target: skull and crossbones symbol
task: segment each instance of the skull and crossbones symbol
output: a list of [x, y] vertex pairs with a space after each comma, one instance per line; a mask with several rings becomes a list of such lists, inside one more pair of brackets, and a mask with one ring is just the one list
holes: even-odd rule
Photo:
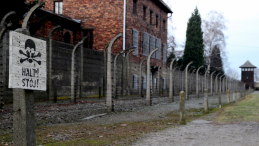
[[[20, 59], [20, 63], [24, 63], [22, 62], [27, 61], [30, 63], [32, 63], [34, 61], [38, 63], [40, 65], [41, 65], [41, 61], [34, 59], [37, 57], [41, 57], [41, 53], [39, 52], [37, 53], [36, 51], [36, 47], [34, 41], [30, 39], [26, 40], [25, 44], [25, 48], [26, 52], [24, 52], [21, 50], [19, 50], [19, 53], [27, 57], [28, 58], [22, 58]], [[37, 54], [36, 56], [36, 52]]]

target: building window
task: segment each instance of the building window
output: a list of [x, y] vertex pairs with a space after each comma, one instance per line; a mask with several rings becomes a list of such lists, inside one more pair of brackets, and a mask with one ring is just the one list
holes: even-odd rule
[[132, 39], [133, 37], [132, 41], [132, 45], [134, 45], [136, 47], [133, 53], [133, 55], [137, 55], [136, 56], [138, 55], [138, 40], [139, 32], [136, 30], [134, 28], [132, 34], [133, 32], [132, 37], [133, 35]]
[[163, 48], [163, 62], [166, 62], [166, 44], [163, 43], [162, 50]]
[[153, 12], [154, 11], [150, 10], [150, 22], [151, 26], [153, 22], [152, 20]]
[[163, 30], [165, 33], [166, 29], [166, 20], [163, 20]]
[[143, 20], [146, 20], [146, 11], [147, 7], [145, 6], [143, 6]]
[[[149, 45], [149, 55], [154, 49], [155, 51], [155, 36], [151, 35], [150, 34]], [[155, 58], [156, 53], [153, 53], [151, 57], [151, 58]]]
[[254, 71], [253, 67], [252, 69], [251, 67], [251, 71]]
[[244, 71], [244, 68], [242, 68], [242, 71]]
[[144, 56], [148, 56], [149, 54], [149, 34], [145, 32], [143, 32], [143, 48], [142, 49], [143, 53], [142, 51], [143, 55]]
[[157, 38], [156, 39], [156, 47], [154, 48], [158, 48], [158, 51], [156, 51], [156, 59], [160, 60], [161, 58], [161, 39]]
[[156, 15], [156, 28], [158, 28], [158, 15]]
[[84, 47], [89, 49], [93, 49], [93, 32], [94, 30], [93, 29], [89, 29], [89, 30], [84, 31], [83, 35], [84, 33], [83, 37], [84, 36], [90, 35], [89, 36], [84, 42], [83, 45]]
[[144, 76], [142, 77], [143, 89], [146, 89], [146, 76]]
[[132, 87], [133, 89], [137, 89], [137, 75], [134, 74], [133, 77], [133, 82]]
[[133, 13], [136, 14], [137, 14], [137, 0], [133, 0]]
[[64, 35], [64, 42], [66, 43], [70, 43], [71, 37], [70, 33], [68, 32], [67, 31]]
[[245, 68], [245, 71], [247, 71], [247, 68]]
[[166, 87], [166, 78], [163, 78], [163, 88], [165, 91]]
[[54, 12], [57, 14], [63, 14], [63, 2], [61, 1], [54, 1]]

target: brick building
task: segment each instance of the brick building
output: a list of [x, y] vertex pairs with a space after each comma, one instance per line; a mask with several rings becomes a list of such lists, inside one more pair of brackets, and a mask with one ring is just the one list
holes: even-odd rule
[[[116, 42], [112, 52], [116, 54], [120, 51], [133, 45], [137, 46], [137, 48], [130, 60], [134, 62], [138, 62], [156, 47], [160, 48], [153, 57], [156, 61], [154, 62], [161, 62], [162, 58], [165, 62], [166, 57], [167, 33], [167, 23], [168, 13], [172, 13], [169, 7], [161, 0], [87, 0], [48, 0], [44, 0], [45, 4], [45, 9], [56, 14], [61, 16], [79, 20], [81, 21], [81, 37], [87, 34], [91, 34], [91, 37], [87, 44], [92, 43], [88, 48], [101, 51], [108, 42], [115, 36], [120, 33], [125, 32], [125, 40], [122, 38]], [[72, 36], [76, 36], [70, 32]], [[125, 5], [126, 9], [124, 10]]]
[[245, 83], [245, 89], [254, 88], [254, 68], [258, 68], [257, 67], [253, 65], [248, 61], [246, 61], [241, 67], [240, 65], [241, 71], [241, 81]]

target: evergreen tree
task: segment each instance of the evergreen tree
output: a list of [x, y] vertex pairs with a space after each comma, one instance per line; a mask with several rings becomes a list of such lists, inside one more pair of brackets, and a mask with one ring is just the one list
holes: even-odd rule
[[[175, 58], [175, 56], [173, 52], [171, 52], [169, 56], [167, 58], [166, 63], [169, 68], [170, 66], [171, 61]], [[175, 65], [176, 60], [174, 63]]]
[[183, 59], [183, 65], [186, 66], [189, 62], [193, 61], [193, 62], [192, 66], [196, 66], [194, 67], [197, 68], [202, 65], [204, 64], [204, 52], [203, 47], [204, 49], [203, 40], [203, 33], [201, 27], [201, 23], [202, 23], [200, 15], [198, 11], [197, 6], [189, 19], [189, 20], [187, 24], [186, 39], [184, 52]]
[[215, 71], [223, 72], [223, 66], [221, 54], [219, 47], [217, 45], [215, 46], [214, 47], [212, 51], [211, 58], [211, 68], [210, 70], [212, 71], [217, 70]]

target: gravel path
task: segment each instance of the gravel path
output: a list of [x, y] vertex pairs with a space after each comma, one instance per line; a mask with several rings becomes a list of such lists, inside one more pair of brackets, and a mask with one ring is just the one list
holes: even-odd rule
[[[259, 146], [259, 123], [255, 122], [246, 122], [230, 124], [221, 124], [213, 121], [213, 117], [215, 117], [216, 113], [198, 119], [191, 122], [187, 123], [187, 125], [180, 125], [174, 128], [172, 128], [159, 132], [154, 133], [150, 133], [146, 135], [141, 139], [134, 144], [136, 146], [155, 146], [159, 145], [168, 146], [209, 146]], [[255, 92], [252, 94], [259, 94], [259, 92]]]

